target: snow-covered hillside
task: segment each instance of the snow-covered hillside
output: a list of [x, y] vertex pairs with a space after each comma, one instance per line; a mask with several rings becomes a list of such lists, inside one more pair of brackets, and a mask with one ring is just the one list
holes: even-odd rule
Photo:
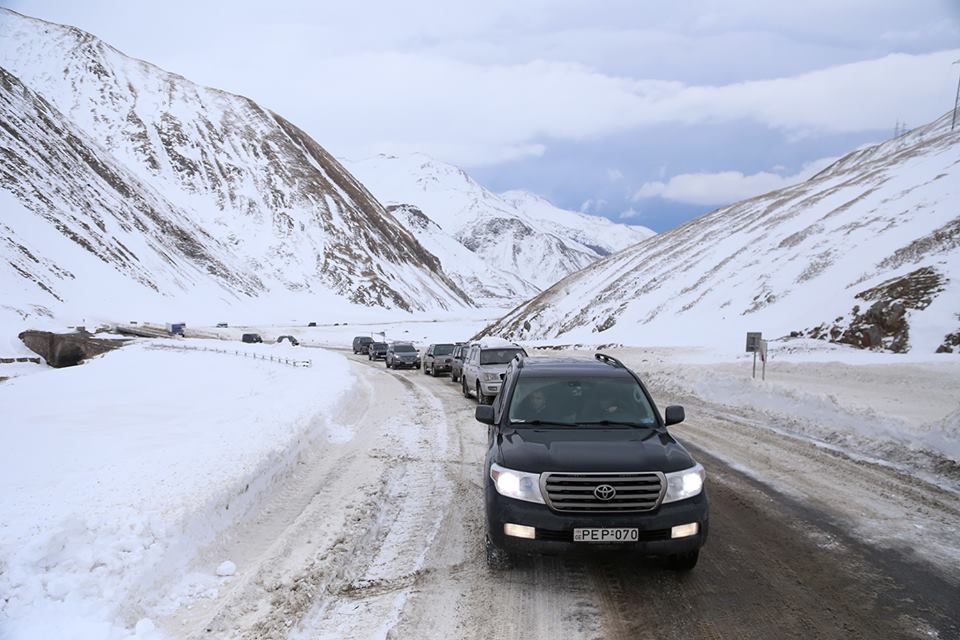
[[[431, 251], [442, 242], [440, 234], [454, 239], [481, 260], [472, 259], [454, 246], [449, 253], [437, 252], [444, 270], [463, 288], [479, 299], [493, 297], [508, 301], [518, 301], [605, 256], [648, 238], [654, 233], [644, 227], [617, 224], [603, 218], [562, 210], [536, 195], [515, 191], [499, 196], [480, 185], [461, 169], [419, 153], [401, 157], [383, 155], [360, 161], [344, 161], [345, 166], [365, 184], [381, 202], [393, 206], [405, 205], [416, 209], [431, 222], [429, 234], [411, 229]], [[489, 270], [507, 277], [513, 284], [505, 288], [487, 275]]]
[[79, 320], [80, 314], [137, 313], [150, 301], [168, 301], [175, 309], [222, 308], [239, 303], [288, 309], [336, 303], [418, 310], [462, 308], [471, 304], [462, 290], [444, 274], [439, 262], [330, 155], [295, 125], [243, 97], [199, 86], [147, 63], [127, 57], [88, 33], [0, 10], [0, 147], [0, 197], [4, 211], [0, 228], [0, 276], [6, 313], [27, 317], [67, 311]]
[[853, 152], [805, 182], [724, 207], [610, 257], [564, 279], [488, 328], [486, 332], [522, 339], [557, 339], [588, 343], [742, 345], [746, 330], [761, 331], [770, 339], [793, 333], [866, 347], [928, 352], [958, 350], [960, 339], [960, 130], [951, 133], [949, 115], [896, 139]]

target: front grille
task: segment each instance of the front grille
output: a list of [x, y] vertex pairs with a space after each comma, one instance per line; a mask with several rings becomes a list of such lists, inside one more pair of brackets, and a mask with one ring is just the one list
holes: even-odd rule
[[[658, 472], [628, 473], [568, 473], [552, 472], [541, 474], [541, 486], [548, 506], [557, 511], [572, 512], [632, 512], [652, 510], [658, 506], [665, 490], [664, 476]], [[614, 489], [615, 495], [606, 501], [597, 497], [597, 488], [605, 485]]]

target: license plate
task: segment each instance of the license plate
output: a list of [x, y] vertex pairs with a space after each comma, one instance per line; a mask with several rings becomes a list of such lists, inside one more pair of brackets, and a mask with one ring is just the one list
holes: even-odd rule
[[599, 542], [603, 543], [618, 542], [635, 542], [639, 540], [639, 530], [636, 528], [575, 528], [573, 532], [573, 538], [574, 542]]

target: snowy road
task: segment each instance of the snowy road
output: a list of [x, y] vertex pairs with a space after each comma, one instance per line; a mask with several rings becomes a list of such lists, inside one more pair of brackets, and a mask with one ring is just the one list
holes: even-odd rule
[[[481, 466], [487, 430], [472, 419], [474, 403], [461, 397], [449, 378], [433, 379], [415, 371], [394, 372], [352, 356], [352, 370], [359, 380], [355, 400], [341, 419], [345, 436], [318, 447], [263, 507], [201, 554], [202, 563], [230, 557], [239, 570], [215, 595], [171, 613], [160, 628], [175, 637], [286, 638], [464, 637], [469, 638], [831, 638], [960, 637], [957, 573], [946, 561], [939, 571], [919, 557], [865, 543], [854, 516], [895, 518], [909, 503], [942, 528], [928, 538], [956, 552], [960, 507], [956, 495], [882, 469], [761, 429], [694, 398], [684, 398], [690, 420], [675, 431], [708, 469], [712, 516], [711, 537], [696, 570], [684, 577], [665, 571], [654, 561], [527, 559], [509, 573], [490, 573], [483, 563]], [[758, 470], [796, 478], [796, 490], [783, 494], [728, 465], [723, 459]]]

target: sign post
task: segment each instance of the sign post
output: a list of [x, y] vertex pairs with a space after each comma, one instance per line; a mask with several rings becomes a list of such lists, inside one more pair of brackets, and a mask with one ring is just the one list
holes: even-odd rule
[[756, 361], [757, 353], [760, 349], [760, 344], [762, 340], [762, 332], [747, 332], [746, 341], [746, 347], [745, 351], [749, 353], [753, 353], [753, 367], [752, 376], [755, 380], [756, 374]]
[[768, 344], [767, 340], [760, 340], [759, 350], [760, 356], [762, 363], [762, 380], [766, 381], [765, 380], [765, 371], [767, 359], [767, 350]]

